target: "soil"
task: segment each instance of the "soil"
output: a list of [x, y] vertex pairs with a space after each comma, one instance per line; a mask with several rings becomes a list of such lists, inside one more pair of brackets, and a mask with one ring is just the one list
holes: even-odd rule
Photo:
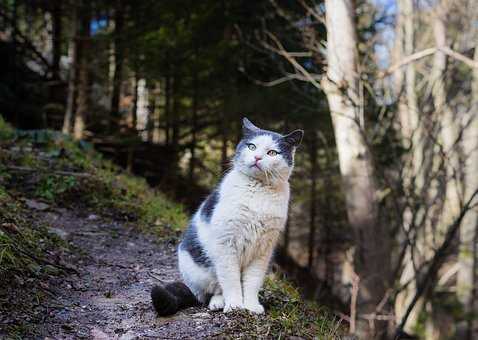
[[46, 284], [51, 296], [50, 300], [43, 303], [43, 317], [28, 319], [28, 327], [35, 330], [36, 338], [47, 339], [158, 339], [194, 339], [223, 337], [225, 331], [232, 320], [220, 312], [210, 313], [207, 308], [195, 307], [184, 310], [171, 317], [161, 318], [156, 316], [150, 300], [150, 290], [154, 284], [171, 282], [179, 279], [176, 262], [175, 246], [171, 243], [155, 241], [155, 237], [143, 233], [125, 223], [106, 220], [94, 214], [81, 214], [65, 209], [56, 209], [49, 211], [36, 211], [37, 220], [48, 223], [52, 231], [71, 244], [77, 250], [64, 255], [63, 262], [75, 268], [78, 273], [61, 276], [52, 276]]

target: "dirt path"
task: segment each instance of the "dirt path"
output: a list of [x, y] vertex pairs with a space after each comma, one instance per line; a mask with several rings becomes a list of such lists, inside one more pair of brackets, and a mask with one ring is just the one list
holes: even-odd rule
[[103, 220], [96, 215], [82, 216], [63, 209], [39, 213], [38, 218], [48, 223], [56, 233], [79, 249], [82, 256], [64, 259], [75, 267], [79, 274], [56, 279], [48, 284], [56, 297], [47, 310], [43, 324], [37, 326], [41, 334], [51, 339], [142, 339], [146, 338], [167, 339], [193, 339], [219, 337], [229, 321], [222, 313], [210, 313], [206, 308], [190, 308], [170, 318], [157, 318], [152, 308], [149, 292], [152, 286], [160, 280], [167, 282], [178, 279], [175, 251], [173, 245], [155, 243], [153, 237], [142, 234], [135, 230], [120, 223]]

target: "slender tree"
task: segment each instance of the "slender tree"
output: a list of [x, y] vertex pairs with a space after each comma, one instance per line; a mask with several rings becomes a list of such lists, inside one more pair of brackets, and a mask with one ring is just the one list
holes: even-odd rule
[[86, 120], [90, 107], [90, 69], [91, 27], [91, 9], [89, 1], [84, 0], [80, 2], [79, 23], [79, 30], [80, 34], [79, 39], [78, 62], [78, 86], [77, 107], [74, 120], [73, 134], [75, 139], [82, 139], [84, 135]]
[[111, 119], [116, 120], [118, 119], [120, 112], [120, 105], [121, 87], [123, 79], [124, 51], [123, 35], [124, 33], [124, 19], [125, 4], [123, 0], [115, 0], [114, 19], [114, 30], [113, 34], [114, 48], [113, 47], [114, 55], [114, 63], [112, 79], [111, 102]]
[[[463, 305], [468, 317], [467, 322], [467, 340], [473, 339], [473, 329], [476, 329], [478, 323], [473, 316], [478, 308], [478, 293], [477, 289], [478, 281], [478, 211], [475, 205], [475, 209], [470, 210], [464, 219], [460, 234], [459, 268], [457, 284], [457, 291], [458, 297]], [[465, 173], [465, 197], [469, 197], [478, 186], [478, 81], [478, 68], [474, 68], [472, 80], [472, 89], [471, 100], [472, 104], [466, 115], [465, 125], [465, 129], [463, 133], [463, 146], [465, 157], [464, 171]], [[478, 63], [478, 45], [475, 45], [474, 54], [474, 61]], [[474, 203], [478, 206], [478, 199]]]
[[78, 23], [78, 4], [72, 5], [73, 11], [71, 25], [71, 37], [68, 44], [68, 52], [70, 63], [69, 62], [68, 79], [67, 100], [62, 132], [66, 134], [70, 133], [72, 129], [73, 118], [75, 109], [77, 85], [78, 55], [78, 50], [80, 42], [80, 26]]
[[359, 77], [357, 43], [355, 23], [355, 10], [354, 1], [350, 0], [325, 0], [327, 35], [327, 78], [321, 83], [326, 94], [331, 112], [340, 167], [346, 201], [348, 219], [355, 232], [355, 270], [361, 279], [359, 312], [370, 312], [374, 310], [385, 295], [390, 268], [388, 230], [383, 226], [379, 225], [377, 215], [378, 210], [376, 197], [377, 187], [374, 177], [374, 170], [370, 153], [361, 126], [361, 104], [359, 98]]

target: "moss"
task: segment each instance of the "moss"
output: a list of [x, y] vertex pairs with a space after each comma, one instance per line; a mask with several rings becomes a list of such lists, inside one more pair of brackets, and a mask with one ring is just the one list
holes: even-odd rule
[[47, 226], [34, 224], [28, 211], [19, 200], [17, 200], [4, 191], [4, 196], [0, 200], [0, 281], [7, 280], [13, 274], [28, 274], [37, 276], [48, 273], [49, 267], [43, 265], [46, 263], [45, 256], [49, 250], [67, 248], [67, 244], [57, 236], [49, 232]]
[[1, 115], [0, 116], [0, 141], [7, 141], [12, 139], [14, 135], [14, 131], [11, 127], [11, 126], [6, 123]]
[[295, 287], [286, 280], [275, 275], [270, 275], [265, 282], [263, 291], [261, 293], [261, 300], [266, 309], [266, 314], [258, 316], [245, 312], [237, 312], [235, 319], [231, 327], [226, 331], [230, 336], [241, 338], [264, 338], [279, 339], [286, 338], [290, 336], [296, 336], [308, 339], [339, 339], [343, 332], [340, 322], [326, 309], [311, 302], [304, 301]]
[[[106, 160], [87, 143], [74, 141], [70, 137], [57, 132], [48, 130], [14, 131], [2, 121], [4, 129], [9, 132], [10, 143], [6, 143], [5, 149], [10, 148], [2, 162], [5, 166], [0, 166], [1, 184], [10, 189], [18, 191], [25, 195], [54, 204], [67, 207], [75, 205], [112, 218], [133, 222], [142, 229], [150, 231], [159, 236], [176, 236], [187, 223], [187, 217], [182, 206], [172, 202], [165, 195], [150, 188], [145, 180], [127, 173], [111, 162]], [[12, 170], [8, 166], [27, 168], [26, 172]]]
[[[4, 144], [0, 144], [0, 148], [16, 148], [0, 154], [0, 271], [3, 279], [23, 272], [36, 276], [44, 274], [59, 275], [58, 268], [41, 262], [50, 249], [67, 248], [65, 244], [44, 227], [30, 224], [31, 218], [22, 203], [22, 198], [29, 197], [48, 201], [51, 205], [68, 206], [78, 206], [84, 210], [90, 209], [103, 215], [130, 221], [141, 230], [150, 232], [159, 237], [177, 237], [186, 224], [188, 218], [182, 206], [171, 201], [163, 194], [150, 188], [145, 180], [131, 175], [104, 159], [87, 144], [74, 142], [71, 138], [51, 131], [20, 132], [12, 133], [0, 119], [0, 135], [11, 139]], [[325, 309], [309, 302], [304, 302], [297, 290], [285, 280], [275, 275], [267, 277], [261, 299], [267, 311], [266, 315], [257, 316], [242, 312], [237, 312], [225, 333], [237, 338], [283, 338], [294, 335], [305, 338], [336, 339], [341, 331], [339, 322]], [[25, 172], [12, 170], [13, 166], [21, 166], [31, 168]], [[10, 132], [1, 134], [2, 129]], [[13, 138], [19, 139], [12, 144]]]
[[36, 189], [35, 194], [37, 197], [42, 198], [48, 201], [52, 202], [59, 198], [63, 194], [67, 192], [73, 188], [78, 185], [77, 180], [72, 176], [54, 176], [43, 176], [39, 182]]

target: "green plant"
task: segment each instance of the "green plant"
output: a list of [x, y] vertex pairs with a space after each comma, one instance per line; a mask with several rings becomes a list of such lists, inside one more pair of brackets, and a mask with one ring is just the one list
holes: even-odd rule
[[246, 312], [238, 312], [237, 317], [228, 331], [233, 337], [248, 338], [252, 337], [278, 339], [282, 339], [292, 336], [296, 336], [308, 339], [322, 339], [332, 340], [339, 339], [342, 331], [340, 322], [326, 309], [312, 302], [305, 301], [300, 295], [297, 289], [286, 280], [276, 275], [270, 275], [266, 279], [260, 298], [266, 309], [266, 313], [260, 316], [252, 315]]
[[54, 201], [57, 196], [62, 194], [75, 187], [77, 183], [76, 178], [72, 176], [60, 176], [54, 175], [45, 177], [41, 180], [35, 192], [36, 196], [43, 198], [49, 201]]
[[0, 141], [4, 141], [9, 140], [14, 137], [14, 131], [9, 124], [6, 123], [1, 115], [0, 116]]

